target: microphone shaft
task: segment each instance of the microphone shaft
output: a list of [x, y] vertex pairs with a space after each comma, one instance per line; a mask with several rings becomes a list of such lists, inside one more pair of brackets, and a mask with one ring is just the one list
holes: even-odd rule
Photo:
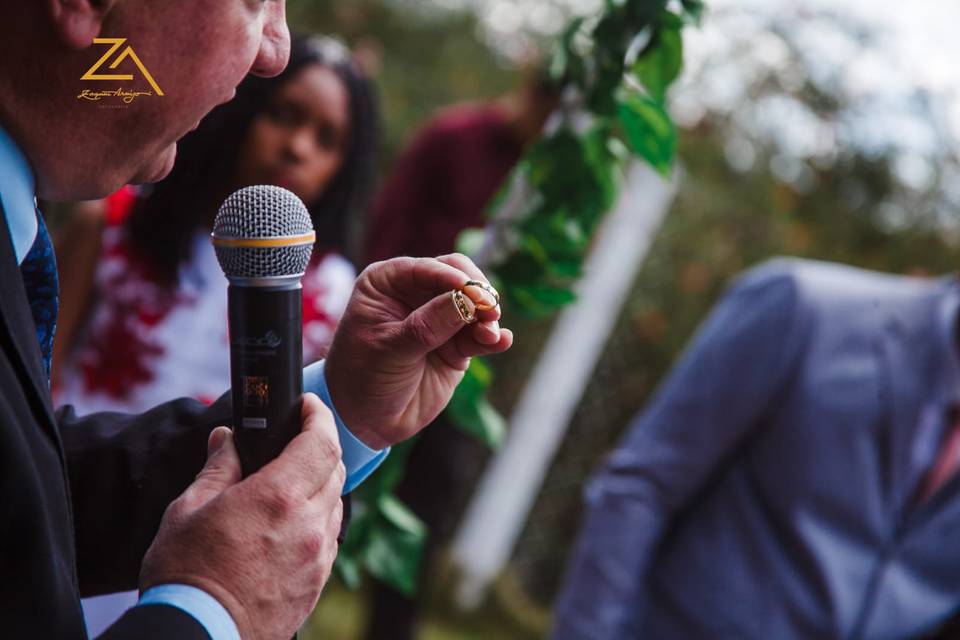
[[228, 314], [230, 342], [232, 401], [235, 440], [244, 476], [253, 473], [278, 455], [290, 440], [300, 432], [301, 398], [303, 392], [302, 355], [302, 289], [299, 285], [289, 288], [246, 287], [231, 284], [228, 289]]

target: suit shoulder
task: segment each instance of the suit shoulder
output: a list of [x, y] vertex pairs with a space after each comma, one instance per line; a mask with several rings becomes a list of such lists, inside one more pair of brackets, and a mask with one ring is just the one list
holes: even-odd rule
[[890, 305], [913, 304], [936, 297], [944, 285], [942, 280], [906, 276], [872, 271], [838, 263], [782, 257], [769, 260], [751, 269], [739, 278], [736, 286], [754, 288], [760, 291], [788, 288], [797, 304], [817, 308], [838, 308], [853, 310], [864, 305], [873, 307]]

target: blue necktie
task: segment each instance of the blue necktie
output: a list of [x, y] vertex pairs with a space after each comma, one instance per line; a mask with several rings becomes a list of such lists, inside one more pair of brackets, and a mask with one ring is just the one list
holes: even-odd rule
[[54, 336], [58, 309], [58, 279], [53, 246], [43, 219], [38, 213], [38, 226], [36, 238], [30, 250], [20, 265], [20, 269], [34, 321], [46, 373], [49, 381]]

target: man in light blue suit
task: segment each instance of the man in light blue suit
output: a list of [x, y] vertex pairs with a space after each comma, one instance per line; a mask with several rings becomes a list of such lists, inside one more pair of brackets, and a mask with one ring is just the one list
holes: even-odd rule
[[909, 638], [936, 628], [960, 605], [960, 430], [960, 359], [958, 355], [958, 281], [953, 278], [930, 280], [885, 275], [832, 264], [778, 259], [744, 275], [711, 314], [676, 367], [587, 489], [588, 512], [557, 609], [554, 638], [746, 639]]

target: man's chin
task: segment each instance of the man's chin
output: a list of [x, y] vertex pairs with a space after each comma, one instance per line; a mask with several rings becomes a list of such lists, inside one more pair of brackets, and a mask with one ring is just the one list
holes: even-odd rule
[[133, 184], [142, 184], [158, 182], [166, 177], [172, 170], [176, 158], [177, 146], [174, 142], [145, 166], [129, 181]]

